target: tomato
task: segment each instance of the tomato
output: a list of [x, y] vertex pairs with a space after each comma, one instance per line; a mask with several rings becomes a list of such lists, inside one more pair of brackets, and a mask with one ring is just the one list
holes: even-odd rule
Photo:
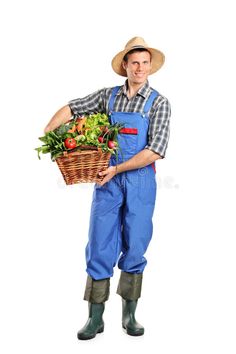
[[103, 143], [104, 142], [104, 138], [101, 136], [99, 136], [98, 139], [99, 143]]
[[116, 147], [116, 143], [114, 141], [110, 140], [108, 142], [108, 146], [111, 150], [112, 149]]
[[64, 142], [66, 148], [68, 149], [72, 149], [76, 147], [76, 140], [73, 138], [67, 138]]

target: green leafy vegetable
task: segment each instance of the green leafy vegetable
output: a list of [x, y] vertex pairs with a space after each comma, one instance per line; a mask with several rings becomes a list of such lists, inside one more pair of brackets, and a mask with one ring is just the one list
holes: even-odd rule
[[[35, 149], [38, 153], [38, 157], [40, 160], [40, 154], [50, 153], [52, 161], [53, 160], [62, 155], [64, 151], [68, 151], [64, 143], [67, 138], [74, 138], [76, 141], [76, 149], [78, 149], [87, 146], [93, 146], [100, 147], [104, 151], [108, 151], [113, 154], [117, 154], [117, 150], [119, 149], [117, 138], [119, 131], [123, 126], [122, 124], [115, 124], [111, 125], [107, 115], [103, 113], [99, 113], [95, 114], [92, 114], [88, 116], [78, 117], [74, 117], [68, 124], [64, 124], [52, 131], [48, 132], [43, 136], [38, 139], [44, 144]], [[112, 140], [115, 144], [108, 143]], [[111, 144], [114, 147], [110, 149]]]

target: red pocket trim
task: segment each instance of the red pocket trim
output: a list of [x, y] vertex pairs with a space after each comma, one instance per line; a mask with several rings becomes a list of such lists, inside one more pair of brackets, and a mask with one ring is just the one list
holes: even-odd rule
[[126, 134], [130, 134], [137, 135], [138, 133], [138, 129], [136, 128], [123, 128], [121, 129], [120, 129], [119, 133]]
[[155, 163], [153, 162], [151, 165], [155, 173], [156, 173]]

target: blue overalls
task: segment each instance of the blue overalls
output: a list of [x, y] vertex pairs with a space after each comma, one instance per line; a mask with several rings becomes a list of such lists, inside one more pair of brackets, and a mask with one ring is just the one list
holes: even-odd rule
[[[156, 190], [155, 170], [154, 165], [149, 165], [143, 168], [129, 171], [118, 174], [103, 186], [95, 185], [91, 210], [89, 233], [89, 240], [86, 249], [87, 272], [89, 276], [95, 280], [110, 278], [113, 274], [113, 268], [118, 260], [118, 266], [123, 272], [139, 274], [143, 272], [147, 262], [144, 256], [152, 236], [153, 225], [152, 224], [152, 218], [155, 204]], [[139, 152], [144, 149], [147, 144], [147, 139], [149, 123], [148, 113], [154, 100], [158, 95], [158, 91], [153, 91], [145, 105], [143, 114], [132, 112], [113, 112], [114, 101], [117, 93], [120, 87], [114, 87], [109, 104], [109, 108], [111, 113], [110, 118], [111, 123], [124, 123], [124, 128], [118, 136], [118, 140], [120, 148], [117, 161], [115, 156], [111, 156], [110, 165], [115, 165], [129, 159]]]

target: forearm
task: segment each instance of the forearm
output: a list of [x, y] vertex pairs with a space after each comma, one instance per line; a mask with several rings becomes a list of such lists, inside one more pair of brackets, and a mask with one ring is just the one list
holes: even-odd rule
[[100, 185], [103, 185], [112, 179], [116, 174], [131, 170], [138, 169], [146, 166], [149, 165], [158, 159], [161, 159], [162, 157], [156, 153], [148, 149], [145, 149], [140, 152], [127, 161], [117, 165], [108, 167], [105, 171], [101, 171], [99, 174], [100, 176], [104, 176], [103, 180], [100, 183]]
[[116, 168], [116, 172], [119, 173], [124, 172], [130, 170], [141, 168], [151, 164], [152, 163], [158, 159], [161, 159], [161, 156], [154, 152], [148, 149], [144, 149], [127, 161], [117, 165]]
[[63, 106], [59, 111], [58, 110], [55, 114], [51, 119], [47, 125], [44, 130], [45, 133], [49, 131], [51, 131], [55, 129], [62, 124], [65, 123], [71, 118], [72, 114], [71, 110], [68, 104], [67, 106]]

